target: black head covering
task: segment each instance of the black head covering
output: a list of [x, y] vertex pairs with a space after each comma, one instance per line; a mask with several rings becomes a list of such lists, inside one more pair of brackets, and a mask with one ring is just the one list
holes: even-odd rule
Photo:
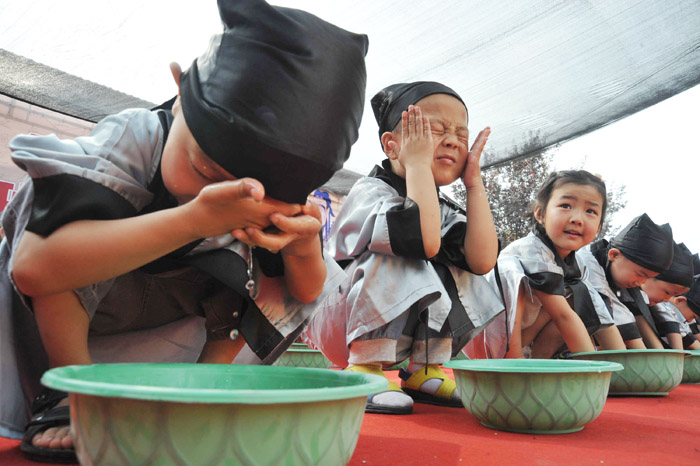
[[695, 314], [700, 315], [700, 275], [694, 281], [689, 291], [682, 296], [686, 297], [688, 305]]
[[693, 256], [692, 260], [694, 275], [696, 276], [700, 275], [700, 255], [696, 252]]
[[634, 219], [610, 241], [610, 246], [619, 250], [626, 258], [643, 267], [658, 273], [668, 270], [673, 260], [673, 237], [670, 225], [656, 225], [649, 216], [645, 213]]
[[678, 244], [674, 242], [674, 255], [672, 263], [669, 269], [656, 277], [656, 279], [686, 287], [692, 286], [693, 282], [693, 271], [692, 254], [683, 243]]
[[371, 99], [371, 103], [375, 117], [379, 127], [379, 134], [380, 140], [383, 133], [392, 131], [401, 119], [402, 112], [415, 103], [424, 98], [434, 94], [446, 94], [454, 97], [464, 104], [462, 98], [452, 89], [438, 82], [426, 81], [420, 81], [411, 83], [400, 83], [391, 85], [381, 90]]
[[269, 196], [288, 202], [304, 203], [308, 194], [329, 179], [347, 161], [351, 146], [356, 141], [363, 111], [366, 74], [364, 58], [368, 47], [368, 37], [346, 31], [301, 10], [272, 6], [261, 0], [219, 0], [218, 5], [225, 32], [212, 38], [208, 50], [181, 76], [180, 87], [183, 111], [188, 127], [204, 152], [235, 177], [252, 177], [262, 182]]

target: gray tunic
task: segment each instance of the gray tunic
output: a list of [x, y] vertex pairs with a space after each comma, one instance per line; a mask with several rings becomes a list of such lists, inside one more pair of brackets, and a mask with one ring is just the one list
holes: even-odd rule
[[[590, 246], [587, 246], [576, 252], [576, 259], [580, 268], [587, 277], [588, 283], [606, 299], [613, 317], [616, 326], [621, 327], [621, 333], [623, 328], [636, 329], [636, 321], [634, 316], [627, 306], [622, 303], [618, 297], [618, 293], [613, 290], [607, 278], [605, 270], [590, 251]], [[633, 329], [632, 332], [622, 336], [625, 340], [637, 338], [642, 338], [637, 329], [635, 334]]]
[[[516, 315], [518, 296], [522, 288], [526, 296], [521, 323], [524, 330], [534, 323], [542, 307], [541, 303], [533, 292], [533, 288], [548, 292], [546, 290], [565, 283], [565, 270], [556, 262], [555, 253], [533, 231], [525, 237], [511, 243], [502, 251], [498, 259], [498, 269], [505, 299], [507, 314], [502, 314], [487, 326], [483, 333], [469, 343], [466, 348], [467, 355], [471, 358], [503, 358], [506, 353], [508, 336], [512, 333]], [[590, 334], [613, 324], [613, 319], [599, 294], [587, 281], [586, 271], [579, 277], [592, 301], [594, 315], [583, 317]], [[497, 284], [494, 270], [488, 276], [490, 282], [496, 290]], [[557, 294], [566, 295], [563, 289]], [[506, 316], [508, 320], [508, 330], [506, 330]], [[581, 310], [574, 309], [580, 315]], [[586, 317], [590, 320], [586, 323]]]
[[[356, 182], [336, 218], [327, 247], [327, 253], [337, 261], [349, 263], [345, 270], [347, 278], [340, 288], [322, 304], [323, 309], [313, 319], [306, 331], [307, 338], [331, 357], [339, 361], [347, 360], [348, 346], [352, 341], [395, 320], [414, 306], [429, 310], [428, 328], [438, 331], [443, 327], [453, 306], [452, 301], [440, 276], [430, 261], [397, 255], [392, 247], [388, 214], [403, 208], [413, 202], [402, 196], [395, 187], [380, 179], [370, 176], [362, 178]], [[450, 263], [447, 268], [457, 290], [459, 303], [463, 308], [474, 327], [467, 338], [476, 334], [504, 308], [497, 291], [492, 288], [484, 276], [475, 275]], [[458, 223], [466, 223], [466, 216], [444, 200], [440, 205], [443, 236]]]
[[[131, 212], [135, 215], [150, 204], [158, 193], [150, 192], [148, 187], [158, 174], [164, 141], [164, 130], [157, 113], [136, 108], [107, 117], [98, 124], [90, 136], [61, 141], [55, 136], [20, 135], [11, 141], [13, 161], [27, 172], [29, 178], [3, 213], [2, 222], [6, 237], [0, 245], [0, 426], [0, 435], [17, 437], [23, 432], [28, 416], [28, 405], [39, 387], [38, 378], [46, 367], [45, 355], [36, 331], [27, 297], [20, 294], [12, 280], [13, 256], [26, 227], [36, 216], [35, 203], [47, 201], [44, 192], [37, 196], [36, 186], [44, 186], [67, 174], [72, 182], [81, 182], [113, 197], [104, 202], [106, 212]], [[213, 280], [196, 267], [181, 267], [151, 274], [139, 270], [74, 291], [91, 319], [90, 352], [96, 362], [140, 361], [145, 362], [195, 362], [204, 341], [204, 320], [200, 317], [208, 305], [228, 306], [220, 302], [201, 302]], [[255, 304], [263, 320], [276, 337], [269, 339], [263, 355], [278, 354], [298, 333], [317, 308], [318, 303], [304, 304], [293, 299], [286, 290], [281, 276], [267, 277], [259, 265], [254, 268], [259, 289]], [[205, 257], [200, 253], [217, 250], [227, 250], [246, 260], [249, 249], [228, 235], [206, 240], [183, 257]], [[324, 293], [336, 288], [345, 273], [331, 260], [325, 260], [329, 271]], [[68, 220], [61, 220], [61, 205], [59, 201], [47, 212], [64, 223], [75, 219], [75, 210], [68, 213]], [[150, 300], [141, 299], [147, 286], [156, 296]], [[77, 193], [88, 202], [100, 203], [90, 195]], [[163, 301], [173, 305], [163, 307]]]

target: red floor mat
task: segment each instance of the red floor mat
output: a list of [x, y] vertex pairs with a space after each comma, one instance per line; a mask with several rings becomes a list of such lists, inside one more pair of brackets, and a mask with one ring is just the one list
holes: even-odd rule
[[[349, 464], [354, 466], [375, 465], [428, 465], [432, 464], [453, 465], [588, 465], [700, 465], [700, 385], [682, 385], [665, 397], [609, 397], [601, 415], [579, 432], [565, 435], [530, 435], [501, 432], [484, 427], [463, 408], [445, 408], [416, 403], [413, 415], [398, 416], [371, 414], [365, 414], [356, 450]], [[37, 465], [24, 459], [18, 449], [19, 441], [0, 438], [0, 465]], [[388, 373], [393, 380], [399, 381], [395, 373]]]

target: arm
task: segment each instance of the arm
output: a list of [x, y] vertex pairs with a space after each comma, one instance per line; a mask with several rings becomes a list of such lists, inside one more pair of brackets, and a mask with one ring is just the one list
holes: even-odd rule
[[664, 336], [667, 338], [668, 342], [671, 347], [671, 349], [682, 350], [684, 349], [683, 340], [683, 339], [680, 333], [668, 333]]
[[83, 220], [67, 224], [45, 237], [26, 231], [18, 246], [14, 261], [13, 278], [20, 291], [29, 296], [44, 296], [70, 290], [115, 277], [139, 267], [197, 239], [229, 232], [237, 228], [249, 226], [265, 227], [268, 223], [271, 213], [277, 211], [294, 215], [301, 207], [272, 200], [263, 200], [264, 190], [260, 183], [251, 178], [209, 185], [192, 201], [174, 208], [131, 218], [101, 221]]
[[243, 230], [237, 230], [233, 232], [234, 237], [252, 246], [262, 247], [274, 252], [280, 251], [284, 265], [284, 279], [286, 287], [292, 296], [300, 302], [309, 303], [316, 299], [322, 292], [327, 272], [323, 258], [319, 232], [321, 228], [321, 213], [317, 205], [308, 200], [300, 215], [288, 217], [276, 212], [270, 216], [270, 220], [277, 230], [270, 232], [257, 228], [247, 228]]
[[398, 161], [404, 169], [407, 189], [407, 196], [419, 206], [421, 232], [426, 258], [432, 258], [438, 253], [441, 243], [441, 215], [438, 197], [432, 170], [433, 153], [434, 151], [432, 135], [428, 118], [423, 116], [419, 107], [409, 106], [408, 111], [402, 113], [402, 130], [400, 151], [396, 154], [396, 145], [393, 141], [389, 143], [390, 149], [389, 157]]
[[643, 316], [635, 315], [636, 322], [644, 343], [648, 349], [664, 349], [663, 345], [652, 328]]
[[468, 155], [467, 162], [462, 178], [465, 186], [466, 196], [467, 227], [464, 246], [466, 262], [474, 273], [481, 274], [487, 273], [494, 267], [498, 254], [498, 240], [486, 193], [481, 176], [479, 161], [490, 132], [488, 127], [479, 133]]
[[549, 314], [571, 352], [575, 353], [580, 352], [590, 352], [594, 350], [591, 340], [583, 323], [579, 317], [569, 305], [564, 296], [548, 294], [537, 290], [533, 290], [541, 302], [545, 311]]

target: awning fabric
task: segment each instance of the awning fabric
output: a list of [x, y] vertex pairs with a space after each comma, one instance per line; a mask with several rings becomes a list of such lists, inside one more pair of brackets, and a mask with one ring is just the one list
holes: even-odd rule
[[[275, 4], [303, 8], [348, 30], [369, 34], [367, 100], [387, 84], [419, 80], [441, 81], [460, 93], [469, 107], [472, 133], [489, 124], [494, 129], [482, 165], [489, 166], [527, 155], [610, 124], [700, 83], [700, 2], [693, 0], [666, 2], [647, 0], [590, 0], [586, 1], [548, 0], [483, 0], [431, 2], [416, 0], [338, 0], [332, 1], [271, 1]], [[146, 106], [164, 101], [175, 93], [170, 76], [163, 69], [171, 58], [150, 59], [160, 49], [187, 48], [201, 52], [212, 29], [196, 33], [192, 23], [208, 7], [197, 1], [179, 7], [175, 18], [167, 1], [160, 6], [170, 17], [144, 25], [145, 8], [157, 8], [160, 2], [125, 1], [110, 4], [109, 28], [96, 36], [78, 24], [90, 24], [98, 13], [86, 4], [84, 15], [74, 15], [38, 26], [60, 28], [61, 34], [37, 47], [35, 37], [37, 16], [26, 12], [52, 8], [47, 14], [58, 16], [60, 3], [38, 0], [25, 0], [20, 7], [0, 9], [6, 27], [0, 34], [0, 93], [91, 121], [128, 106]], [[360, 136], [351, 157], [378, 152], [376, 125], [367, 104]], [[148, 46], [128, 49], [130, 54], [148, 53], [149, 60], [118, 61], [124, 54], [126, 31], [141, 24], [150, 31]], [[96, 74], [101, 63], [115, 67], [107, 78]], [[122, 78], [136, 75], [144, 90]]]

